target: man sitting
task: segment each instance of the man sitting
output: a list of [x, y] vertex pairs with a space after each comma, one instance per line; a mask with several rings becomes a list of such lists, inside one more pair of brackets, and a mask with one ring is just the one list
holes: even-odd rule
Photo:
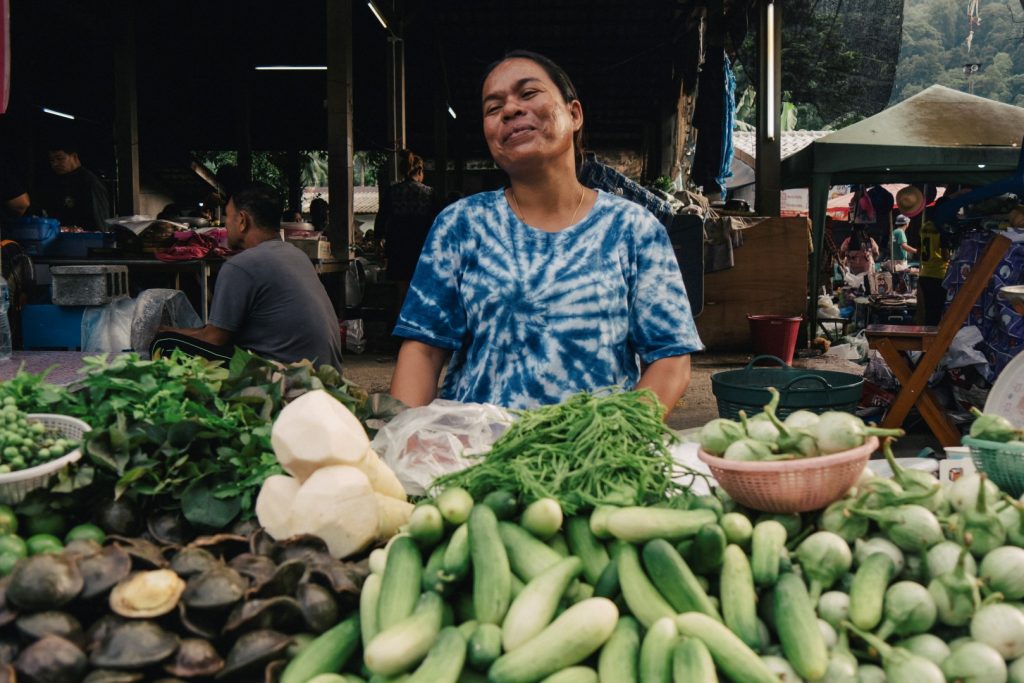
[[236, 345], [267, 358], [287, 363], [308, 359], [319, 365], [329, 364], [340, 370], [342, 365], [339, 325], [333, 306], [308, 257], [300, 250], [279, 238], [281, 203], [273, 188], [254, 184], [233, 194], [226, 207], [226, 225], [229, 247], [244, 250], [225, 262], [218, 275], [208, 324], [201, 328], [162, 328], [154, 339], [151, 349], [153, 356], [166, 355], [175, 347], [191, 354], [216, 359], [229, 359]]

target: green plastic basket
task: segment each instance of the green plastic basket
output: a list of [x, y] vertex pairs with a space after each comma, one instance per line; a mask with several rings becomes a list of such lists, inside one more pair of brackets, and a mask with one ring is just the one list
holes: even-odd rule
[[965, 436], [962, 440], [963, 445], [969, 446], [973, 462], [978, 470], [986, 474], [990, 480], [1006, 493], [1016, 498], [1024, 492], [1024, 447], [1012, 445], [1005, 443], [981, 440]]
[[[772, 397], [767, 387], [774, 387], [780, 391], [780, 401], [777, 413], [781, 419], [797, 410], [807, 410], [817, 413], [832, 411], [854, 412], [860, 400], [863, 387], [863, 377], [853, 374], [835, 371], [811, 371], [793, 368], [777, 357], [769, 355], [760, 355], [753, 358], [743, 369], [720, 372], [711, 376], [712, 390], [716, 398], [720, 417], [738, 420], [740, 409], [751, 415], [760, 413]], [[757, 362], [767, 360], [777, 363], [781, 367], [754, 367]]]

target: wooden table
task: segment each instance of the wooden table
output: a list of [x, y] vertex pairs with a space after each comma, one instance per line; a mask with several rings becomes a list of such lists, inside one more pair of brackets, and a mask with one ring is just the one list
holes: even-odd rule
[[[898, 395], [888, 410], [881, 424], [886, 428], [901, 427], [912, 407], [916, 406], [931, 430], [943, 446], [954, 446], [960, 444], [960, 433], [943, 408], [938, 404], [927, 383], [973, 306], [987, 286], [993, 274], [1012, 244], [1008, 237], [996, 236], [989, 243], [947, 309], [939, 326], [891, 325], [869, 325], [866, 329], [869, 346], [879, 351], [902, 386]], [[913, 368], [903, 353], [920, 350], [924, 354]]]

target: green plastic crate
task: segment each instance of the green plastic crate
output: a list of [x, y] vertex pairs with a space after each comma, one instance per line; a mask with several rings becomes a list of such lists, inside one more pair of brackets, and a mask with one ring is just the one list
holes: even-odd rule
[[[716, 397], [720, 418], [738, 419], [740, 409], [751, 415], [760, 413], [772, 397], [767, 387], [774, 387], [780, 391], [780, 401], [777, 415], [782, 418], [797, 410], [807, 410], [817, 413], [832, 411], [854, 412], [860, 400], [863, 387], [863, 376], [835, 371], [806, 370], [794, 368], [775, 356], [762, 355], [754, 357], [743, 369], [715, 373], [711, 378], [713, 392]], [[754, 367], [760, 361], [774, 361], [779, 367]]]

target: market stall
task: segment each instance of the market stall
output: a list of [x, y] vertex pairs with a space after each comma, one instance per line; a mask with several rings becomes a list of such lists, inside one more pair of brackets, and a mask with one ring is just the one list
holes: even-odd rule
[[[892, 441], [902, 430], [870, 428], [853, 415], [764, 386], [738, 398], [747, 409], [707, 423], [684, 444], [664, 424], [648, 392], [582, 392], [558, 404], [511, 414], [489, 406], [435, 404], [410, 410], [372, 400], [329, 368], [281, 366], [240, 351], [227, 367], [178, 356], [148, 363], [129, 356], [93, 362], [78, 387], [58, 387], [29, 372], [0, 385], [4, 471], [0, 476], [0, 581], [0, 679], [92, 681], [173, 679], [345, 683], [394, 680], [444, 682], [707, 681], [852, 680], [1018, 680], [1024, 658], [1024, 617], [1015, 602], [1024, 597], [1024, 536], [1019, 469], [1024, 431], [997, 414], [979, 414], [966, 439], [982, 472], [944, 483], [893, 458]], [[63, 458], [38, 482], [34, 474]], [[11, 486], [18, 474], [34, 483]], [[67, 416], [40, 420], [43, 411]]]

